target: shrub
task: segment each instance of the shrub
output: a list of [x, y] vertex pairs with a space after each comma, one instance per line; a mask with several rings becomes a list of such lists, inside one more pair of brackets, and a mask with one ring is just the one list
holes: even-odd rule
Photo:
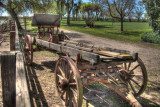
[[86, 23], [87, 26], [91, 28], [94, 27], [94, 21], [95, 23], [94, 19], [84, 19]]
[[158, 33], [154, 32], [147, 32], [141, 35], [141, 39], [145, 42], [156, 43], [160, 44], [160, 35]]

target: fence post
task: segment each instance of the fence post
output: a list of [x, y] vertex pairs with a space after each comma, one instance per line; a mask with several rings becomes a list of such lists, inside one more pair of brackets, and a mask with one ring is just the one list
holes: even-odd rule
[[15, 78], [16, 74], [15, 72], [16, 64], [15, 66], [16, 62], [16, 59], [15, 61], [16, 55], [15, 57], [15, 52], [11, 52], [7, 51], [9, 52], [0, 52], [0, 55], [1, 59], [0, 57], [1, 67], [1, 78], [2, 84], [3, 104], [4, 107], [15, 107]]
[[11, 26], [10, 37], [10, 51], [14, 51], [15, 49], [15, 43], [16, 33], [15, 29], [16, 31], [15, 26], [16, 28], [15, 23], [11, 22]]

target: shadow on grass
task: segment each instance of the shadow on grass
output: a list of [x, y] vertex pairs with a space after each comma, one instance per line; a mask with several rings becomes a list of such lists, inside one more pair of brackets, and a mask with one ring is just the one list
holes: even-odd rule
[[115, 32], [109, 32], [116, 35], [117, 34], [121, 34], [125, 36], [135, 36], [140, 37], [138, 36], [142, 33], [141, 32], [135, 31], [124, 31], [122, 32], [119, 31]]

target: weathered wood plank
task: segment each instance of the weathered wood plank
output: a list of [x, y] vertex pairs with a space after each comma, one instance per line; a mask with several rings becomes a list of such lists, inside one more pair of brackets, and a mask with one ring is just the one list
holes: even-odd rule
[[24, 67], [24, 63], [23, 56], [21, 52], [19, 52], [18, 54], [17, 52], [16, 59], [16, 107], [31, 107], [29, 93], [28, 89], [26, 76]]
[[73, 57], [75, 60], [78, 54], [79, 54], [81, 58], [82, 59], [88, 61], [93, 64], [99, 63], [99, 55], [92, 53], [81, 50], [75, 49], [70, 47], [64, 46], [62, 46], [62, 53], [67, 53], [72, 57]]
[[47, 41], [41, 40], [42, 46], [44, 46], [48, 48], [49, 48], [50, 44], [49, 46], [50, 43]]
[[15, 52], [11, 52], [7, 51], [9, 52], [0, 52], [0, 55], [1, 59], [0, 57], [1, 61], [0, 59], [1, 63], [1, 74], [2, 84], [3, 100], [3, 106], [6, 107], [15, 107], [15, 82], [16, 84], [15, 79], [15, 66], [16, 68], [15, 63]]
[[[138, 57], [138, 53], [134, 52], [132, 52], [125, 50], [121, 50], [107, 47], [103, 47], [103, 48], [88, 44], [84, 43], [81, 43], [69, 40], [63, 40], [67, 43], [73, 44], [77, 46], [82, 46], [86, 48], [90, 48], [94, 50], [99, 50], [104, 52], [105, 51], [109, 51], [104, 53], [104, 54], [110, 56], [115, 56], [113, 53], [115, 52], [117, 55], [118, 53], [120, 54], [116, 56], [118, 57], [116, 58], [125, 59], [131, 59], [136, 60]], [[99, 53], [99, 51], [98, 51], [94, 51], [92, 52]], [[112, 55], [111, 53], [112, 52]], [[106, 54], [107, 53], [109, 54]]]
[[42, 40], [40, 39], [36, 39], [36, 43], [39, 45], [42, 45]]
[[59, 52], [61, 52], [61, 45], [60, 44], [50, 43], [50, 44], [49, 48], [55, 50]]
[[132, 60], [133, 58], [133, 56], [129, 54], [123, 54], [116, 52], [109, 51], [107, 50], [103, 51], [98, 49], [91, 48], [87, 48], [82, 46], [79, 46], [75, 44], [65, 43], [63, 41], [62, 45], [63, 44], [66, 46], [72, 47], [73, 48], [82, 50], [86, 51], [91, 52], [102, 55], [105, 55], [105, 57], [109, 57], [110, 60], [112, 56], [114, 60], [116, 58], [121, 59], [128, 59]]
[[15, 49], [15, 40], [16, 32], [14, 31], [10, 31], [10, 51], [14, 51]]
[[82, 59], [90, 62], [94, 64], [99, 62], [99, 55], [89, 52], [88, 52], [81, 50], [80, 50], [73, 48], [61, 45], [62, 44], [57, 44], [48, 42], [43, 40], [37, 39], [36, 38], [36, 42], [39, 46], [40, 45], [44, 46], [50, 49], [56, 50], [56, 51], [68, 54], [73, 58], [76, 59], [77, 55], [79, 54]]

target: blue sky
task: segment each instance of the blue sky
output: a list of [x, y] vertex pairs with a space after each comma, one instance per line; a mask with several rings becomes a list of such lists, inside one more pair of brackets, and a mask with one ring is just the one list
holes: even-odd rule
[[[1, 15], [4, 16], [8, 16], [8, 14], [9, 13], [5, 12]], [[91, 2], [91, 0], [81, 0], [84, 2]], [[137, 2], [141, 0], [136, 0]]]

